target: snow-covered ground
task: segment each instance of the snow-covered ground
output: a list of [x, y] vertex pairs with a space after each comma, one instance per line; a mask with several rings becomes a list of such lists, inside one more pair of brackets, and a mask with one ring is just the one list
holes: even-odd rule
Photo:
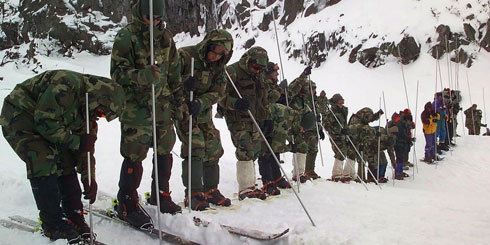
[[[218, 210], [216, 214], [192, 212], [174, 216], [162, 215], [162, 228], [204, 244], [258, 244], [258, 241], [238, 237], [227, 233], [216, 225], [204, 229], [195, 227], [192, 221], [194, 215], [214, 222], [274, 232], [291, 228], [287, 236], [274, 242], [281, 244], [490, 244], [490, 196], [490, 167], [486, 162], [490, 141], [490, 137], [465, 136], [463, 119], [460, 115], [458, 132], [462, 137], [456, 139], [457, 147], [447, 154], [445, 160], [436, 166], [419, 162], [414, 178], [382, 185], [382, 190], [372, 184], [368, 185], [369, 192], [360, 184], [344, 184], [328, 182], [324, 179], [330, 177], [333, 161], [333, 153], [327, 140], [321, 142], [324, 163], [318, 155], [316, 171], [322, 176], [321, 180], [301, 185], [299, 195], [317, 226], [312, 226], [308, 218], [291, 190], [282, 191], [282, 196], [265, 201], [247, 200], [239, 202], [236, 196], [237, 188], [234, 149], [224, 119], [213, 119], [220, 132], [225, 153], [220, 162], [221, 170], [220, 189], [224, 195], [231, 198], [235, 208]], [[318, 91], [325, 90], [329, 98], [335, 93], [341, 93], [351, 114], [366, 106], [376, 111], [380, 106], [380, 99], [384, 91], [386, 101], [386, 113], [389, 118], [393, 112], [407, 108], [403, 79], [400, 65], [394, 61], [375, 69], [368, 69], [358, 63], [353, 64], [347, 63], [347, 58], [331, 53], [324, 64], [319, 69], [314, 69], [311, 77], [318, 87]], [[0, 173], [0, 219], [17, 214], [35, 218], [38, 214], [26, 175], [24, 163], [17, 157], [4, 138], [0, 137], [0, 162], [2, 166]], [[435, 77], [436, 61], [427, 54], [428, 46], [423, 44], [420, 58], [412, 64], [403, 67], [410, 107], [416, 115], [417, 130], [416, 159], [423, 158], [424, 140], [420, 125], [420, 114], [425, 103], [431, 99], [436, 89]], [[99, 137], [96, 145], [97, 179], [100, 194], [115, 196], [117, 192], [120, 167], [122, 159], [119, 153], [119, 121], [109, 123], [99, 119]], [[459, 67], [460, 74], [457, 80], [452, 74], [452, 84], [461, 90], [463, 97], [462, 106], [465, 110], [471, 105], [470, 98], [483, 110], [483, 88], [489, 88], [488, 71], [490, 55], [482, 50], [472, 68]], [[46, 69], [67, 69], [109, 77], [110, 56], [98, 57], [82, 52], [71, 59], [52, 57], [37, 57]], [[95, 229], [100, 241], [110, 244], [132, 244], [139, 243], [158, 244], [158, 241], [125, 227], [95, 218]], [[15, 85], [34, 75], [26, 68], [16, 68], [12, 62], [0, 68], [0, 99], [1, 103]], [[416, 32], [416, 26], [425, 26], [416, 34], [422, 41], [431, 30], [424, 23], [437, 25], [431, 15], [421, 14], [418, 20], [403, 24], [404, 17], [390, 22], [380, 20], [368, 22], [378, 30], [401, 33], [390, 25], [398, 24], [401, 30], [408, 25]], [[349, 8], [344, 2], [291, 25], [287, 31], [280, 30], [279, 37], [298, 34], [298, 45], [301, 38], [299, 30], [319, 30], [321, 26], [311, 26], [324, 16], [338, 16], [335, 11], [342, 6]], [[52, 244], [47, 239], [35, 234], [11, 230], [0, 227], [0, 244]], [[180, 159], [175, 155], [171, 184], [173, 201], [182, 202], [184, 198], [184, 188], [182, 184]], [[275, 40], [271, 31], [257, 36], [257, 44], [267, 49], [272, 61], [279, 61]], [[305, 69], [298, 61], [285, 59], [283, 54], [285, 76], [290, 82]], [[143, 165], [145, 170], [139, 191], [141, 195], [150, 189], [151, 150]], [[443, 87], [449, 87], [448, 67], [445, 55], [440, 63]], [[191, 39], [180, 33], [175, 39], [179, 47], [196, 43], [200, 38]], [[391, 6], [403, 16], [421, 9]], [[291, 168], [291, 154], [285, 154], [283, 167], [290, 177]], [[101, 199], [93, 205], [104, 209], [110, 207], [110, 201]], [[444, 24], [456, 23], [454, 15], [443, 15]], [[355, 8], [374, 11], [377, 4], [390, 1], [376, 1], [376, 4]], [[245, 50], [238, 49], [234, 51], [233, 63], [239, 59]], [[245, 34], [234, 45], [239, 48], [247, 38]], [[347, 21], [353, 26], [356, 19], [346, 15]], [[180, 142], [176, 142], [174, 152], [180, 154]], [[441, 1], [429, 1], [442, 10]], [[428, 1], [404, 1], [421, 4], [429, 5]], [[353, 16], [361, 16], [353, 11], [354, 7], [350, 7]], [[437, 90], [441, 90], [441, 83], [437, 81]], [[419, 85], [417, 102], [417, 80]], [[54, 244], [65, 244], [63, 240]], [[453, 74], [456, 69], [452, 63]]]

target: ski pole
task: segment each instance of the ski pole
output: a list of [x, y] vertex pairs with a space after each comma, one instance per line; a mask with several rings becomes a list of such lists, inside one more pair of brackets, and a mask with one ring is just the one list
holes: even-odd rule
[[[89, 110], [89, 101], [88, 92], [85, 93], [86, 111], [86, 134], [90, 134]], [[89, 201], [89, 213], [90, 233], [90, 244], [93, 245], [94, 236], [93, 229], [92, 207], [91, 201]], [[89, 190], [92, 184], [91, 167], [91, 160], [90, 162], [91, 153], [87, 151], [88, 176]]]
[[[382, 91], [383, 102], [384, 106], [385, 114], [384, 112], [386, 123], [386, 128], [387, 134], [389, 134], [388, 127], [388, 123], [387, 114], [386, 103], [385, 98], [384, 91]], [[395, 185], [395, 178], [393, 176], [395, 176], [395, 170], [391, 164], [390, 165], [391, 169], [392, 167], [392, 176], [393, 186]], [[391, 162], [391, 159], [390, 160]]]
[[[380, 127], [381, 117], [379, 117], [378, 122], [378, 135], [379, 133], [378, 139], [378, 143], [377, 160], [377, 174], [376, 178], [379, 182], [379, 175], [380, 157], [380, 153], [381, 149], [380, 145], [381, 141], [381, 131]], [[379, 107], [381, 110], [381, 98], [380, 96]]]
[[[401, 61], [400, 60], [401, 72], [402, 70], [402, 75], [404, 86], [405, 92], [407, 103], [407, 108], [411, 109], [410, 108], [408, 97], [408, 93], [407, 90], [405, 77], [404, 72], [403, 65]], [[398, 50], [400, 58], [401, 59], [400, 45], [398, 45]]]
[[[191, 185], [192, 181], [191, 174], [191, 169], [192, 141], [192, 118], [193, 118], [190, 112], [190, 107], [189, 110], [189, 125], [188, 152], [188, 206], [189, 214], [191, 211]], [[194, 57], [192, 57], [191, 60], [191, 77], [195, 76], [194, 75]], [[193, 100], [193, 92], [191, 89], [190, 94], [190, 102], [194, 101]]]
[[483, 88], [483, 104], [484, 110], [485, 124], [487, 124], [486, 110], [485, 99], [485, 88]]
[[[275, 154], [273, 150], [259, 126], [255, 119], [249, 108], [249, 110], [247, 110], [249, 116], [253, 122], [259, 132], [261, 136], [275, 160], [280, 169], [283, 173], [288, 183], [291, 183]], [[309, 214], [306, 208], [301, 199], [294, 189], [295, 188], [291, 188], [291, 189], [297, 198], [302, 207], [309, 219], [313, 226], [316, 227], [316, 226], [312, 218]], [[233, 87], [237, 94], [239, 98], [243, 98], [242, 97], [233, 80], [226, 69], [224, 69], [229, 81]], [[299, 175], [297, 178], [299, 179]]]
[[[415, 169], [416, 167], [417, 171], [418, 174], [418, 160], [416, 156], [416, 145], [417, 141], [415, 141], [413, 147], [414, 151], [413, 152], [413, 160], [415, 164], [415, 168], [413, 168], [413, 179], [414, 181]], [[418, 98], [419, 84], [419, 80], [417, 80], [416, 101], [415, 114], [415, 118], [414, 122], [417, 122], [417, 118], [418, 114], [417, 112], [418, 102]], [[416, 138], [417, 127], [415, 127], [414, 132], [414, 138]]]
[[[154, 164], [155, 176], [154, 174], [155, 182], [155, 188], [157, 195], [157, 199], [156, 197], [158, 211], [157, 212], [157, 218], [158, 228], [160, 231], [160, 202], [159, 177], [157, 153], [158, 148], [157, 147], [156, 125], [156, 121], [155, 88], [155, 80], [152, 83], [152, 115], [153, 137]], [[153, 23], [153, 0], [149, 0], [149, 4], [150, 30], [150, 59], [151, 65], [155, 65], [154, 56], [154, 45], [153, 38], [154, 34]], [[162, 235], [159, 231], [159, 237], [160, 243], [162, 240]]]
[[[316, 105], [313, 93], [313, 90], [312, 83], [310, 75], [308, 75], [308, 79], [309, 83], [310, 91], [312, 102], [313, 111], [316, 119], [318, 118], [316, 110]], [[317, 131], [318, 145], [320, 155], [322, 166], [324, 166], [322, 150], [321, 145], [320, 136], [319, 131], [318, 122], [315, 122], [316, 130]], [[303, 37], [303, 42], [305, 49], [305, 54], [308, 59], [306, 45], [304, 39], [304, 34]], [[310, 63], [309, 61], [308, 64]]]
[[[466, 74], [467, 80], [468, 90], [471, 107], [473, 105], [471, 97], [470, 83], [469, 82], [468, 73], [466, 69]], [[472, 121], [472, 125], [474, 134], [476, 133], [475, 123], [473, 110], [471, 110]]]

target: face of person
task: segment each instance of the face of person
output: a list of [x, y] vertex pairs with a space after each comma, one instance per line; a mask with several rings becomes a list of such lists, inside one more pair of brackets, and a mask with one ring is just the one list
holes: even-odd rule
[[278, 71], [272, 71], [274, 72], [270, 73], [270, 75], [273, 79], [277, 80], [278, 78]]
[[225, 47], [217, 45], [211, 45], [208, 50], [207, 55], [207, 57], [208, 61], [212, 62], [216, 62], [220, 60], [223, 56], [225, 56], [229, 53], [226, 49]]
[[343, 100], [339, 100], [337, 103], [337, 105], [341, 108], [342, 108], [344, 104], [344, 100], [342, 99]]
[[[162, 16], [158, 15], [153, 15], [153, 26], [154, 26], [158, 25], [161, 21], [162, 20]], [[143, 15], [142, 17], [144, 22], [147, 24], [151, 23], [150, 22], [150, 16], [146, 15]]]
[[257, 74], [261, 72], [265, 67], [266, 66], [262, 66], [258, 64], [251, 63], [250, 65], [249, 63], [249, 69], [252, 73]]

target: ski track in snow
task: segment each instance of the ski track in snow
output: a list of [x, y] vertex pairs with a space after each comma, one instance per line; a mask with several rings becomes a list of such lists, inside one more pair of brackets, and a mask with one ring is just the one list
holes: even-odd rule
[[[460, 111], [457, 144], [437, 166], [419, 162], [414, 181], [411, 176], [403, 181], [389, 182], [382, 185], [382, 190], [370, 183], [368, 192], [360, 183], [343, 184], [324, 181], [331, 176], [333, 153], [328, 140], [322, 141], [324, 167], [318, 155], [316, 162], [316, 171], [323, 179], [301, 185], [299, 194], [317, 226], [313, 227], [291, 190], [281, 190], [282, 196], [265, 201], [249, 200], [238, 202], [237, 194], [235, 150], [224, 120], [213, 119], [220, 132], [225, 154], [220, 160], [221, 176], [219, 189], [238, 206], [233, 209], [220, 208], [216, 214], [183, 211], [180, 216], [161, 215], [161, 227], [171, 232], [204, 244], [262, 244], [258, 241], [232, 235], [220, 228], [218, 223], [275, 232], [290, 228], [290, 232], [285, 237], [269, 243], [277, 244], [490, 244], [490, 209], [490, 167], [487, 163], [490, 137], [466, 136]], [[351, 64], [333, 50], [319, 69], [314, 69], [311, 78], [317, 83], [318, 91], [325, 90], [329, 98], [335, 93], [341, 93], [351, 114], [366, 106], [378, 110], [381, 93], [385, 92], [388, 119], [393, 112], [407, 107], [400, 65], [393, 61], [375, 69], [368, 69], [358, 63]], [[432, 99], [435, 88], [435, 60], [427, 54], [428, 47], [424, 41], [434, 29], [421, 23], [435, 23], [428, 12], [407, 20], [407, 16], [421, 10], [411, 7], [408, 12], [399, 15], [390, 26], [381, 18], [368, 21], [366, 29], [383, 30], [391, 35], [402, 37], [399, 33], [406, 25], [422, 44], [421, 55], [415, 63], [404, 66], [410, 105], [417, 121], [416, 160], [423, 158], [425, 140], [421, 131], [420, 114], [425, 103]], [[0, 219], [16, 214], [36, 218], [38, 214], [26, 176], [24, 163], [17, 157], [4, 138], [0, 137], [0, 160], [4, 169], [0, 172], [1, 205]], [[99, 137], [96, 145], [97, 177], [100, 192], [95, 207], [110, 208], [110, 201], [101, 194], [116, 196], [122, 159], [119, 152], [120, 124], [116, 121], [109, 123], [99, 119]], [[352, 31], [365, 9], [374, 7], [364, 2], [363, 8], [345, 1], [310, 17], [294, 22], [286, 31], [279, 29], [279, 38], [289, 35], [296, 36], [295, 45], [301, 45], [301, 31], [317, 31], [315, 24], [325, 16], [337, 16], [343, 11], [339, 8], [360, 9], [345, 16], [343, 23]], [[463, 95], [462, 110], [470, 106], [466, 72], [470, 80], [472, 100], [483, 110], [482, 88], [489, 85], [488, 79], [489, 53], [481, 52], [470, 70], [461, 66], [458, 86]], [[36, 56], [46, 69], [69, 69], [109, 77], [110, 56], [94, 56], [84, 52], [75, 55], [74, 59]], [[95, 230], [100, 241], [110, 244], [158, 244], [158, 241], [124, 226], [95, 218]], [[16, 85], [34, 74], [25, 68], [17, 69], [14, 64], [9, 63], [0, 68], [0, 76], [5, 78], [0, 83], [0, 104]], [[66, 244], [65, 240], [53, 242], [38, 235], [0, 227], [1, 244]], [[181, 177], [181, 159], [174, 155], [174, 164], [170, 185], [175, 203], [183, 202], [184, 192]], [[274, 33], [270, 31], [256, 37], [257, 44], [267, 49], [271, 60], [279, 62]], [[288, 60], [282, 52], [285, 76], [291, 82], [305, 68], [297, 60]], [[139, 192], [142, 197], [151, 188], [151, 149], [143, 165], [145, 169]], [[237, 30], [241, 37], [235, 40], [234, 55], [230, 64], [238, 60], [245, 51], [240, 47], [251, 35]], [[202, 39], [179, 33], [175, 38], [179, 47], [195, 44]], [[208, 228], [195, 227], [192, 221], [194, 215], [213, 222]], [[449, 87], [446, 56], [440, 60], [444, 87]], [[462, 25], [454, 16], [441, 12], [440, 23]], [[282, 166], [290, 178], [292, 154], [281, 155], [285, 162]], [[347, 36], [348, 41], [363, 38], [372, 31], [352, 36]], [[439, 11], [444, 9], [442, 1], [429, 1]], [[415, 110], [417, 80], [420, 81], [418, 103]], [[393, 6], [392, 16], [406, 8]], [[173, 146], [176, 153], [180, 154], [180, 141]], [[391, 169], [388, 165], [387, 176], [391, 180]], [[389, 1], [379, 0], [374, 5]], [[412, 151], [409, 160], [413, 162]], [[473, 44], [469, 49], [477, 48]]]

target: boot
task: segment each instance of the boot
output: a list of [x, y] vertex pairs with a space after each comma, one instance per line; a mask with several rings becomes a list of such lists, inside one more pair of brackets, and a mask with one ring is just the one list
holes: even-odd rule
[[245, 199], [246, 198], [257, 198], [263, 200], [265, 200], [267, 196], [266, 195], [264, 192], [258, 189], [254, 189], [253, 187], [251, 188], [250, 188], [241, 192], [240, 191], [239, 198], [240, 201]]
[[125, 157], [121, 168], [119, 184], [119, 191], [117, 195], [118, 203], [115, 207], [118, 218], [125, 221], [134, 226], [141, 229], [147, 229], [152, 227], [152, 222], [150, 217], [142, 208], [139, 204], [139, 199], [137, 191], [141, 181], [143, 170], [141, 162], [133, 162], [129, 159]]
[[449, 150], [448, 146], [443, 143], [441, 143], [438, 145], [438, 149], [442, 150], [443, 151], [449, 151]]
[[[204, 210], [209, 209], [209, 204], [205, 197], [204, 198], [204, 193], [200, 192], [193, 192], [195, 193], [191, 193], [191, 209], [195, 211], [202, 211]], [[189, 203], [189, 200], [187, 195], [184, 201], [186, 207], [188, 207]]]
[[216, 161], [208, 161], [203, 164], [203, 186], [204, 184], [205, 197], [209, 203], [216, 205], [223, 206], [231, 206], [231, 200], [223, 196], [221, 192], [219, 191], [218, 187], [220, 176], [220, 170], [217, 159]]
[[275, 181], [267, 181], [263, 186], [262, 190], [270, 196], [280, 195], [280, 190], [279, 190], [274, 182]]
[[[275, 161], [273, 158], [274, 162], [271, 166], [272, 172], [272, 178], [275, 184], [278, 188], [284, 189], [291, 188], [291, 186], [282, 175], [280, 168], [280, 167]], [[280, 154], [278, 153], [276, 153], [276, 158], [281, 161], [280, 158]]]
[[206, 200], [210, 203], [214, 204], [215, 205], [224, 206], [226, 207], [231, 205], [231, 201], [229, 198], [225, 198], [220, 192], [217, 188], [214, 188], [205, 193]]
[[315, 163], [317, 155], [317, 152], [313, 152], [315, 153], [308, 153], [306, 157], [305, 174], [307, 179], [312, 179], [314, 180], [320, 178], [320, 177], [315, 171]]
[[60, 203], [61, 199], [56, 174], [44, 177], [39, 177], [31, 178], [30, 180], [33, 193], [42, 223], [41, 225], [44, 235], [54, 241], [58, 239], [67, 239], [69, 244], [78, 243], [81, 239], [80, 234], [69, 224], [63, 219]]
[[283, 189], [285, 189], [292, 188], [290, 184], [288, 183], [284, 177], [280, 176], [279, 178], [274, 181], [275, 182], [277, 187]]
[[264, 187], [269, 181], [273, 181], [274, 180], [272, 176], [272, 170], [270, 158], [268, 154], [261, 156], [258, 159], [259, 172], [261, 176], [261, 179]]
[[[82, 239], [86, 240], [90, 239], [90, 227], [86, 222], [84, 218], [83, 211], [83, 205], [81, 201], [81, 197], [82, 193], [79, 183], [78, 178], [76, 173], [74, 173], [69, 175], [65, 175], [58, 178], [58, 186], [60, 191], [62, 208], [64, 215], [75, 229], [81, 235]], [[94, 238], [96, 235], [94, 232]]]
[[306, 163], [306, 159], [307, 155], [303, 153], [294, 153], [293, 156], [296, 160], [296, 165], [298, 165], [298, 168], [295, 167], [297, 166], [293, 166], [293, 170], [292, 173], [293, 177], [293, 181], [295, 181], [297, 180], [296, 176], [296, 172], [300, 173], [299, 174], [300, 181], [301, 183], [305, 183], [306, 182], [306, 178], [304, 175]]
[[[250, 161], [238, 161], [236, 167], [237, 165], [237, 171], [236, 171], [239, 190], [240, 195], [247, 192], [251, 192], [256, 191], [255, 184], [256, 180], [255, 173], [255, 166], [252, 160], [248, 160]], [[241, 198], [242, 201], [245, 198]], [[243, 197], [247, 197], [249, 196], [245, 196]]]
[[[190, 189], [191, 193], [191, 206], [192, 210], [200, 211], [208, 208], [209, 204], [205, 201], [194, 201], [194, 197], [196, 196], [196, 200], [204, 199], [203, 188], [203, 166], [201, 158], [192, 158], [191, 173], [191, 185]], [[186, 188], [185, 189], [184, 194], [186, 198], [184, 202], [187, 207], [188, 205], [187, 201], [189, 194], [189, 186], [188, 179], [189, 181], [188, 168], [188, 159], [185, 159], [182, 163], [182, 178], [183, 184]], [[204, 203], [207, 205], [205, 207]]]
[[395, 174], [395, 179], [398, 180], [404, 180], [404, 178], [403, 174]]
[[[173, 163], [173, 159], [171, 154], [167, 154], [165, 155], [158, 155], [157, 154], [159, 187], [160, 195], [158, 195], [160, 199], [160, 212], [164, 213], [175, 214], [181, 212], [181, 207], [173, 202], [170, 195], [169, 186], [169, 182], [171, 174], [171, 171]], [[155, 183], [155, 172], [154, 167], [152, 173], [151, 195], [150, 199], [155, 205], [157, 200], [153, 197], [157, 196], [156, 192]]]

